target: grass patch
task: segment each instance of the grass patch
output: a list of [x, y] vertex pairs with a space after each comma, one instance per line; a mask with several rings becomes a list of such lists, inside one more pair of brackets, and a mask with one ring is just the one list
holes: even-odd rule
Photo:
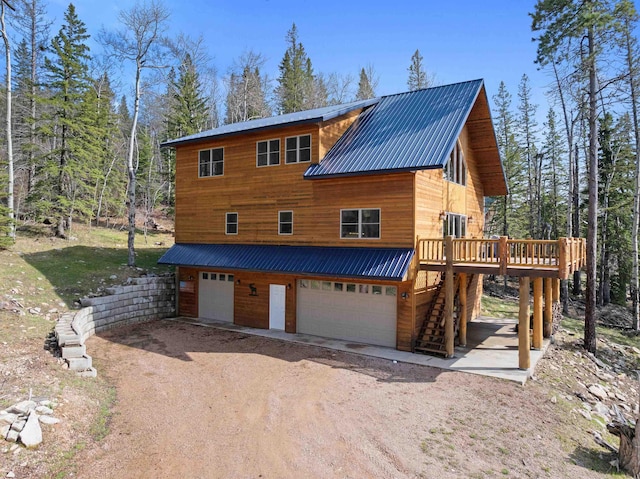
[[484, 294], [481, 299], [481, 310], [483, 315], [496, 318], [518, 318], [519, 310], [519, 306], [517, 301], [502, 299]]
[[99, 402], [99, 408], [97, 417], [91, 429], [91, 436], [97, 441], [101, 441], [108, 435], [110, 419], [112, 415], [111, 410], [116, 400], [116, 391], [114, 387], [107, 387], [102, 398]]

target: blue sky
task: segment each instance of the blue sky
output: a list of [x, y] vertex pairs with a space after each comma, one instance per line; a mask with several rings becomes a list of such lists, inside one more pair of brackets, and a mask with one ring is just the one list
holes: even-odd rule
[[[538, 70], [534, 63], [536, 46], [531, 40], [529, 12], [533, 10], [535, 0], [473, 0], [434, 1], [328, 0], [317, 2], [278, 0], [194, 0], [188, 1], [164, 0], [171, 13], [171, 33], [183, 32], [193, 37], [202, 35], [219, 74], [224, 75], [232, 61], [250, 48], [266, 57], [265, 71], [275, 80], [278, 74], [278, 65], [286, 48], [284, 36], [294, 21], [298, 27], [300, 38], [317, 72], [351, 74], [356, 78], [361, 67], [371, 63], [381, 79], [376, 94], [391, 94], [406, 90], [407, 71], [412, 53], [418, 48], [424, 58], [424, 66], [441, 84], [483, 78], [490, 98], [496, 93], [500, 80], [505, 82], [516, 103], [518, 82], [525, 72], [530, 78], [535, 100], [540, 106], [539, 118], [543, 119], [548, 108], [544, 92], [551, 79], [547, 74]], [[78, 16], [86, 23], [90, 34], [96, 35], [102, 26], [108, 29], [117, 27], [117, 12], [133, 5], [133, 0], [113, 0], [109, 2], [94, 0], [75, 0]], [[51, 34], [57, 32], [68, 1], [50, 0], [49, 13], [55, 21]]]

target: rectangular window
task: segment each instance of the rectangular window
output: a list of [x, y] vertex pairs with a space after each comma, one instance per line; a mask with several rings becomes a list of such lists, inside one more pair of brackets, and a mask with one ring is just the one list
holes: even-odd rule
[[446, 213], [446, 214], [443, 226], [443, 236], [447, 236], [451, 235], [457, 238], [461, 238], [466, 236], [466, 229], [467, 217], [464, 215], [450, 213]]
[[346, 286], [346, 291], [349, 292], [355, 293], [356, 291], [356, 285], [351, 283], [348, 283]]
[[286, 142], [285, 163], [289, 164], [294, 163], [307, 162], [311, 162], [311, 135], [301, 135], [303, 136], [291, 137], [286, 138]]
[[234, 235], [238, 234], [238, 213], [226, 213], [226, 235]]
[[466, 185], [466, 164], [461, 146], [458, 140], [444, 168], [444, 175], [446, 180], [452, 182], [462, 185]]
[[293, 211], [279, 211], [279, 220], [278, 230], [280, 235], [293, 235]]
[[224, 148], [213, 148], [215, 149], [201, 150], [199, 152], [199, 177], [203, 177], [222, 176], [224, 171]]
[[280, 165], [280, 139], [273, 139], [275, 140], [260, 141], [256, 143], [256, 150], [257, 158], [256, 163], [258, 167], [267, 166]]
[[205, 280], [209, 279], [208, 278], [208, 273], [202, 273], [202, 278]]
[[341, 210], [341, 238], [346, 239], [380, 239], [380, 209], [353, 209], [351, 210]]

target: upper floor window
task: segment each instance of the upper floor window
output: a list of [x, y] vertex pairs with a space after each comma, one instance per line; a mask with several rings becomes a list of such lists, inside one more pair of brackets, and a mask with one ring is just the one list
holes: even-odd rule
[[301, 135], [303, 136], [290, 137], [286, 138], [286, 152], [285, 161], [288, 165], [290, 163], [307, 162], [311, 161], [311, 135]]
[[214, 149], [200, 150], [199, 153], [199, 177], [204, 177], [219, 176], [223, 175], [224, 169], [224, 148], [212, 148]]
[[380, 209], [345, 209], [341, 211], [341, 238], [348, 239], [373, 239], [380, 238]]
[[293, 211], [279, 211], [279, 235], [293, 235]]
[[443, 236], [453, 236], [457, 238], [461, 238], [466, 236], [467, 217], [463, 215], [451, 213], [446, 213], [446, 214], [443, 226]]
[[230, 212], [226, 214], [226, 226], [225, 233], [228, 235], [234, 235], [238, 234], [238, 212]]
[[444, 172], [446, 180], [462, 185], [466, 185], [466, 164], [461, 146], [459, 141], [457, 141], [446, 165]]
[[280, 165], [280, 139], [273, 139], [275, 140], [260, 141], [256, 143], [257, 157], [257, 167], [263, 166]]

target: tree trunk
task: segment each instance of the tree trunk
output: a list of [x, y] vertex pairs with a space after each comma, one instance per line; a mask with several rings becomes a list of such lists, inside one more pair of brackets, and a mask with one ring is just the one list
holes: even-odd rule
[[618, 452], [618, 459], [620, 467], [634, 477], [640, 477], [640, 433], [640, 418], [635, 422], [635, 428], [619, 421], [615, 421], [607, 426], [608, 431], [614, 435], [620, 437], [620, 446]]
[[[577, 143], [574, 147], [574, 155], [573, 178], [572, 186], [573, 186], [572, 196], [573, 206], [573, 219], [572, 226], [573, 228], [572, 237], [580, 237], [580, 193], [579, 170], [579, 162], [578, 147]], [[573, 278], [573, 293], [575, 297], [581, 294], [581, 270], [577, 269], [574, 273]]]
[[640, 315], [639, 297], [640, 285], [639, 262], [638, 258], [639, 254], [638, 236], [640, 215], [640, 128], [638, 115], [636, 83], [637, 80], [635, 75], [636, 67], [633, 56], [633, 50], [631, 36], [631, 26], [628, 18], [626, 21], [625, 36], [626, 57], [630, 92], [635, 141], [635, 165], [634, 188], [633, 214], [632, 237], [632, 275], [630, 289], [632, 304], [633, 329], [640, 330], [640, 325], [639, 321]]
[[12, 132], [12, 84], [11, 61], [11, 50], [5, 22], [5, 3], [1, 2], [0, 20], [1, 26], [1, 32], [5, 47], [6, 77], [5, 81], [6, 97], [6, 133], [7, 149], [8, 191], [7, 202], [9, 221], [9, 237], [15, 240], [14, 205], [14, 174]]
[[[567, 107], [555, 62], [551, 62], [552, 66], [562, 109], [568, 148], [568, 165], [569, 177], [567, 193], [567, 224], [566, 235], [570, 238], [573, 234], [573, 227], [572, 223], [573, 217], [572, 211], [573, 203], [573, 129], [574, 123], [570, 120]], [[569, 284], [568, 280], [561, 280], [561, 293], [563, 314], [569, 315]]]
[[136, 184], [137, 162], [134, 164], [133, 158], [136, 139], [137, 123], [139, 111], [140, 97], [140, 79], [142, 66], [138, 58], [136, 66], [135, 99], [134, 104], [134, 109], [129, 142], [129, 147], [127, 163], [128, 179], [127, 201], [128, 213], [128, 267], [135, 267], [135, 229], [136, 207]]
[[596, 75], [594, 26], [590, 26], [587, 34], [589, 53], [589, 136], [588, 207], [586, 253], [586, 273], [587, 277], [586, 298], [584, 342], [585, 349], [592, 353], [596, 353], [596, 264], [597, 248], [598, 176], [598, 168], [597, 155], [598, 151], [597, 124], [597, 82]]

